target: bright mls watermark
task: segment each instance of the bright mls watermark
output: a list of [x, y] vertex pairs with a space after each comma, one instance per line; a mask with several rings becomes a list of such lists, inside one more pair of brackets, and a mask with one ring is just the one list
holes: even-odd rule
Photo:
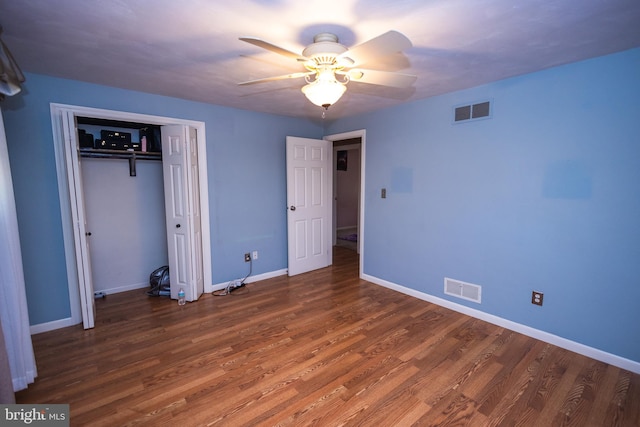
[[2, 404], [0, 407], [0, 426], [23, 426], [27, 425], [38, 426], [67, 427], [70, 425], [69, 420], [69, 404]]

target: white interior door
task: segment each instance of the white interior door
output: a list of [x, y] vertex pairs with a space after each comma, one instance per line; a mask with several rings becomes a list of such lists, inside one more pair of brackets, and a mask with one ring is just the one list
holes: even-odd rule
[[184, 290], [187, 302], [197, 300], [204, 290], [202, 239], [202, 224], [200, 216], [199, 174], [196, 129], [183, 125], [162, 126], [162, 146], [167, 230], [169, 267], [171, 288], [171, 298], [176, 299], [180, 288]]
[[86, 221], [84, 203], [84, 195], [82, 187], [82, 178], [79, 157], [75, 115], [70, 111], [66, 111], [62, 116], [62, 126], [65, 143], [65, 149], [66, 163], [69, 169], [67, 173], [70, 197], [70, 207], [72, 219], [76, 263], [79, 285], [80, 302], [82, 314], [83, 326], [86, 330], [95, 326], [95, 306], [88, 236], [90, 235], [86, 228]]
[[331, 265], [332, 258], [331, 233], [332, 228], [331, 201], [332, 176], [330, 172], [330, 141], [291, 137], [287, 137], [286, 144], [287, 174], [288, 274], [291, 276]]

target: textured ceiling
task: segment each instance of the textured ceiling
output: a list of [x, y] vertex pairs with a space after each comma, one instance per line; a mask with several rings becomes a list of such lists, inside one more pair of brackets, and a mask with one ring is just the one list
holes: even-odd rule
[[4, 28], [3, 39], [24, 71], [90, 82], [256, 111], [315, 119], [321, 116], [321, 109], [308, 102], [300, 90], [305, 81], [298, 79], [238, 87], [238, 82], [305, 70], [296, 61], [242, 42], [237, 37], [254, 36], [298, 53], [320, 32], [332, 32], [349, 48], [392, 29], [403, 32], [414, 45], [403, 53], [383, 57], [365, 67], [418, 75], [416, 83], [407, 90], [350, 82], [346, 94], [328, 112], [327, 119], [356, 114], [479, 85], [505, 78], [640, 46], [640, 1], [636, 0], [311, 0], [71, 0], [0, 0], [0, 23]]

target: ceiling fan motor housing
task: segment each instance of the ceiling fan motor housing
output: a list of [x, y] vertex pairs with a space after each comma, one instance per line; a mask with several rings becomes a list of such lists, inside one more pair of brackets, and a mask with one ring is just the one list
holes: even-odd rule
[[408, 49], [412, 46], [410, 40], [402, 34], [392, 30], [349, 49], [338, 42], [338, 37], [331, 33], [320, 33], [315, 36], [312, 44], [306, 47], [301, 55], [256, 38], [244, 37], [239, 39], [254, 45], [295, 60], [306, 68], [308, 72], [301, 72], [249, 81], [239, 84], [243, 85], [287, 79], [304, 77], [306, 85], [300, 89], [312, 103], [327, 109], [341, 98], [346, 89], [346, 84], [352, 80], [356, 80], [362, 83], [375, 84], [401, 88], [408, 87], [415, 81], [416, 76], [406, 75], [392, 72], [358, 69], [351, 68], [357, 64], [372, 63], [375, 58]]
[[336, 35], [329, 33], [320, 33], [314, 37], [314, 43], [310, 45], [303, 50], [302, 55], [312, 60], [315, 66], [324, 65], [332, 65], [336, 63], [337, 57], [348, 50], [344, 45], [338, 43], [338, 38]]

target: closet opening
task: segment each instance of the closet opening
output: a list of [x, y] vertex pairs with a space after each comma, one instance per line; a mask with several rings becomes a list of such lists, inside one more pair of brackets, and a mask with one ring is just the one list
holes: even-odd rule
[[[187, 302], [196, 301], [203, 293], [212, 291], [211, 255], [205, 123], [199, 121], [51, 103], [51, 112], [70, 304], [71, 316], [42, 328], [41, 332], [82, 323], [86, 330], [95, 326], [95, 292], [114, 293], [149, 286], [149, 277], [152, 271], [162, 265], [170, 265], [171, 299], [177, 299], [178, 289], [184, 289]], [[154, 129], [161, 129], [162, 154], [156, 151]], [[150, 128], [145, 131], [147, 152], [143, 152], [140, 137], [143, 128]], [[105, 148], [101, 144], [104, 139], [117, 145]], [[117, 146], [118, 141], [128, 146]], [[96, 281], [94, 290], [94, 268]]]
[[86, 226], [93, 283], [94, 298], [99, 298], [111, 294], [137, 289], [149, 289], [149, 276], [157, 268], [168, 265], [168, 255], [160, 126], [143, 123], [111, 120], [78, 116], [76, 120], [77, 125]]

